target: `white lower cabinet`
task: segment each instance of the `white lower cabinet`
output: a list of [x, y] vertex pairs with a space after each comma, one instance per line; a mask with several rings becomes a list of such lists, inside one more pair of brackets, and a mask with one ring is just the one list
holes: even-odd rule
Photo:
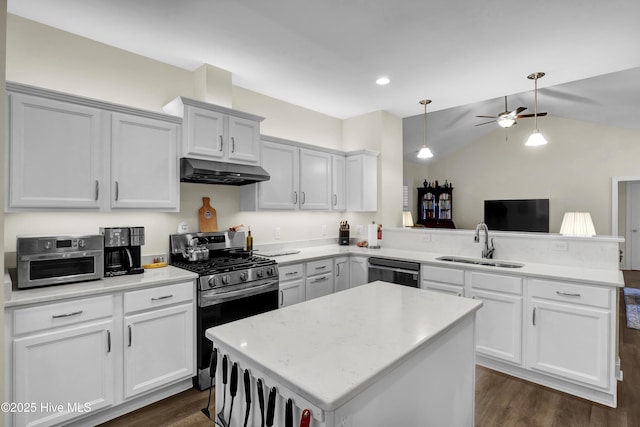
[[522, 361], [522, 330], [523, 290], [521, 278], [501, 275], [476, 272], [467, 272], [471, 288], [471, 297], [483, 301], [483, 305], [476, 315], [476, 351], [480, 354], [520, 365]]
[[334, 281], [335, 291], [336, 292], [348, 289], [350, 285], [349, 257], [343, 256], [341, 257], [336, 257], [334, 260], [334, 273], [335, 277]]
[[189, 381], [195, 370], [195, 332], [194, 301], [195, 283], [189, 281], [140, 290], [82, 299], [77, 299], [5, 310], [7, 358], [5, 374], [8, 382], [5, 401], [34, 404], [29, 411], [17, 411], [7, 418], [10, 426], [42, 426], [65, 425], [85, 416], [88, 425], [93, 416], [102, 417], [101, 409], [118, 411], [118, 406], [143, 393], [146, 400], [151, 392], [174, 385], [180, 381]]
[[305, 263], [306, 278], [305, 283], [306, 300], [312, 299], [333, 293], [335, 288], [334, 287], [333, 264], [333, 258], [318, 260]]
[[125, 293], [125, 311], [129, 307], [143, 310], [134, 314], [126, 314], [124, 324], [124, 355], [125, 399], [194, 374], [194, 320], [193, 287], [191, 283], [180, 284]]
[[114, 342], [115, 337], [112, 297], [101, 297], [75, 301], [71, 303], [58, 303], [43, 307], [15, 310], [13, 319], [14, 331], [18, 333], [12, 342], [13, 349], [12, 356], [13, 364], [12, 381], [13, 395], [5, 400], [23, 404], [33, 404], [28, 411], [18, 411], [14, 413], [13, 426], [47, 426], [68, 421], [86, 412], [99, 410], [114, 404]]
[[279, 267], [279, 275], [280, 279], [279, 286], [279, 308], [281, 308], [301, 302], [305, 300], [304, 264], [294, 264]]
[[350, 276], [349, 285], [351, 288], [369, 283], [368, 276], [368, 257], [364, 256], [351, 256], [349, 259], [349, 278]]
[[421, 288], [448, 294], [459, 296], [465, 296], [465, 271], [463, 270], [427, 265], [423, 265], [421, 268]]
[[528, 367], [533, 370], [542, 372], [577, 382], [605, 388], [610, 387], [613, 381], [612, 362], [613, 355], [610, 338], [612, 331], [610, 306], [612, 298], [608, 289], [541, 280], [530, 280], [529, 320], [527, 328], [528, 343]]

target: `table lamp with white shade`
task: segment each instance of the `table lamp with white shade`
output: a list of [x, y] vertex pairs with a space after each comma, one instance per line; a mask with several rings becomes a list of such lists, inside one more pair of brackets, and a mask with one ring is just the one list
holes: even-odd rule
[[594, 225], [589, 212], [566, 212], [564, 215], [560, 230], [560, 234], [570, 236], [586, 236], [591, 237], [596, 235]]

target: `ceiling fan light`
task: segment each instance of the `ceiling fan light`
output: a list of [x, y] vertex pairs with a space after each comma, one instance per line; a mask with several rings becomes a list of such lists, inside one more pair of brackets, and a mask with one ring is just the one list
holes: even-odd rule
[[424, 158], [429, 158], [433, 157], [433, 155], [430, 149], [425, 145], [419, 151], [417, 155], [417, 158], [426, 159]]
[[502, 116], [504, 117], [500, 117], [497, 121], [499, 125], [503, 128], [508, 128], [515, 124], [516, 123], [515, 119], [511, 118], [508, 116]]
[[539, 146], [547, 144], [547, 141], [541, 133], [537, 130], [535, 130], [530, 136], [525, 144], [527, 146]]

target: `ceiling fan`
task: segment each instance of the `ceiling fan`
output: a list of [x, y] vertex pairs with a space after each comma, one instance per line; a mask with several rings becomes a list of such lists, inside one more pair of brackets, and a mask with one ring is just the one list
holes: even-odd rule
[[[513, 125], [517, 124], [516, 119], [525, 118], [535, 117], [536, 114], [519, 114], [523, 111], [527, 109], [526, 107], [519, 107], [515, 110], [509, 111], [507, 105], [507, 96], [504, 97], [505, 103], [505, 111], [501, 113], [496, 116], [490, 116], [480, 115], [474, 117], [483, 118], [489, 118], [493, 119], [493, 120], [475, 125], [478, 126], [496, 122], [502, 127], [505, 128], [511, 127]], [[547, 112], [537, 113], [538, 117], [547, 115]]]

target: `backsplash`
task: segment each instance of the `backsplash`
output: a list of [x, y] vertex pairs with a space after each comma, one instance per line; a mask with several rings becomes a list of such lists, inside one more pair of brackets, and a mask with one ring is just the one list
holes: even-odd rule
[[[556, 234], [500, 232], [489, 230], [489, 237], [494, 239], [495, 250], [493, 258], [503, 260], [603, 269], [619, 269], [619, 243], [623, 242], [625, 238], [610, 236], [582, 237], [573, 237]], [[383, 246], [397, 248], [440, 253], [444, 255], [454, 255], [480, 258], [484, 241], [483, 232], [479, 243], [474, 242], [474, 230], [462, 230], [389, 228], [384, 231]]]

